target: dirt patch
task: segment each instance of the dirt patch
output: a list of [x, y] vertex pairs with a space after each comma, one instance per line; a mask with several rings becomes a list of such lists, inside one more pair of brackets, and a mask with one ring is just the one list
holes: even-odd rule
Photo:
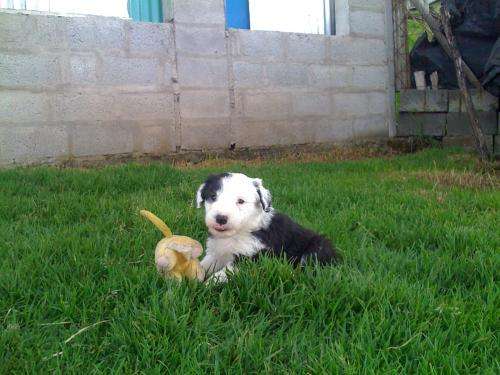
[[388, 147], [386, 140], [361, 142], [354, 145], [324, 144], [316, 144], [285, 146], [278, 146], [256, 149], [231, 149], [215, 151], [201, 151], [185, 152], [163, 155], [128, 154], [116, 155], [109, 155], [98, 157], [66, 160], [54, 163], [57, 167], [85, 169], [101, 167], [129, 162], [133, 162], [146, 165], [155, 162], [170, 164], [174, 167], [184, 169], [189, 168], [220, 167], [240, 162], [250, 165], [259, 165], [265, 163], [286, 163], [331, 162], [349, 160], [357, 160], [378, 157], [390, 157], [404, 152]]
[[284, 163], [334, 162], [339, 161], [368, 159], [378, 157], [389, 157], [400, 154], [399, 152], [392, 150], [388, 148], [375, 145], [366, 145], [349, 147], [339, 146], [331, 146], [329, 147], [321, 146], [317, 148], [311, 147], [298, 147], [294, 149], [286, 148], [278, 149], [256, 150], [248, 150], [245, 152], [232, 155], [204, 155], [197, 158], [182, 159], [171, 161], [175, 167], [184, 169], [188, 168], [222, 167], [232, 163], [243, 162], [248, 165], [259, 165], [267, 163], [279, 164]]

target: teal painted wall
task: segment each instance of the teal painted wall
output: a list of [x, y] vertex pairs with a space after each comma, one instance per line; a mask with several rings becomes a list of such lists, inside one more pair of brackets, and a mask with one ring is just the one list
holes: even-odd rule
[[127, 6], [129, 15], [132, 19], [136, 21], [151, 22], [163, 22], [163, 17], [162, 0], [128, 0]]

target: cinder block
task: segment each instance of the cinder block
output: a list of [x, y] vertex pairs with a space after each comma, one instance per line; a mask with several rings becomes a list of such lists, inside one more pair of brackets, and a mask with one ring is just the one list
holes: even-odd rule
[[448, 90], [401, 90], [400, 95], [400, 103], [399, 112], [448, 112]]
[[410, 90], [401, 90], [400, 95], [399, 112], [424, 112], [426, 98], [425, 97], [425, 91], [412, 89]]
[[302, 34], [284, 34], [288, 36], [288, 59], [293, 62], [313, 62], [320, 63], [324, 61], [326, 56], [326, 49], [327, 37], [322, 35]]
[[33, 37], [36, 37], [37, 33], [36, 20], [34, 16], [23, 14], [4, 13], [0, 11], [0, 46], [4, 49], [12, 49], [29, 50], [38, 47]]
[[124, 27], [125, 21], [117, 18], [105, 17], [85, 16], [87, 17], [76, 17], [66, 18], [66, 33], [70, 49], [75, 50], [93, 50], [98, 49], [107, 53], [114, 51], [124, 51], [126, 44], [126, 35]]
[[387, 86], [388, 78], [388, 72], [387, 67], [369, 66], [371, 67], [363, 66], [355, 66], [353, 76], [353, 87], [356, 88], [368, 90], [385, 90]]
[[117, 118], [119, 114], [114, 111], [115, 105], [115, 97], [111, 95], [78, 92], [72, 93], [58, 94], [52, 97], [52, 109], [54, 117], [60, 121], [80, 121], [88, 123], [99, 121], [113, 120]]
[[233, 62], [233, 71], [235, 83], [235, 87], [241, 88], [256, 87], [261, 87], [266, 85], [266, 80], [265, 78], [263, 64], [257, 63], [237, 62]]
[[382, 12], [385, 8], [385, 0], [350, 0], [348, 5], [352, 8], [359, 8], [376, 9]]
[[7, 50], [25, 51], [58, 50], [62, 50], [67, 48], [66, 32], [66, 18], [59, 16], [40, 15], [15, 13], [6, 13], [2, 12], [0, 15], [0, 45], [2, 49]]
[[0, 86], [15, 87], [37, 88], [41, 87], [54, 86], [61, 83], [60, 64], [60, 59], [57, 55], [47, 54], [26, 55], [16, 54], [0, 54]]
[[[164, 77], [164, 84], [168, 86], [172, 85], [174, 82], [178, 80], [177, 75], [178, 77], [177, 69], [175, 68], [175, 64], [170, 63], [166, 63], [163, 65]], [[174, 77], [176, 77], [175, 81]]]
[[331, 48], [331, 58], [334, 64], [341, 64], [358, 66], [361, 65], [385, 65], [387, 62], [387, 50], [383, 40], [367, 39], [345, 36], [338, 36], [330, 38]]
[[335, 116], [325, 119], [320, 120], [315, 123], [315, 143], [344, 142], [353, 140], [354, 136], [353, 119], [341, 119]]
[[84, 125], [78, 125], [73, 128], [73, 152], [74, 156], [86, 156], [107, 155], [132, 153], [134, 149], [133, 129], [126, 127], [120, 126], [115, 122], [102, 122], [95, 125], [86, 124]]
[[125, 93], [117, 96], [114, 101], [114, 108], [110, 108], [109, 110], [115, 113], [116, 118], [119, 118], [123, 120], [159, 120], [174, 121], [174, 97], [173, 93], [143, 93], [139, 94], [129, 93]]
[[[456, 135], [467, 135], [472, 134], [468, 114], [464, 112], [451, 112], [447, 114], [446, 134], [451, 136]], [[497, 116], [498, 116], [497, 112], [485, 112], [480, 111], [476, 112], [479, 124], [484, 134], [492, 135], [497, 134], [497, 123], [498, 121]]]
[[444, 133], [446, 122], [446, 113], [400, 113], [398, 122], [396, 126], [396, 130], [397, 136], [442, 136]]
[[287, 68], [287, 73], [288, 81], [289, 85], [294, 86], [308, 86], [308, 66], [301, 64], [289, 64]]
[[181, 147], [186, 150], [225, 149], [223, 148], [228, 148], [232, 141], [230, 134], [231, 132], [229, 118], [224, 118], [212, 119], [182, 119], [182, 136]]
[[[474, 137], [471, 135], [458, 135], [456, 136], [447, 136], [443, 137], [442, 143], [443, 147], [460, 147], [466, 150], [476, 151], [476, 143]], [[484, 137], [486, 145], [488, 150], [493, 153], [495, 152], [495, 140], [496, 136], [486, 135]]]
[[35, 42], [40, 49], [45, 50], [66, 50], [68, 45], [66, 35], [66, 22], [65, 18], [60, 16], [38, 15], [32, 15], [29, 17], [34, 17], [36, 21], [37, 25], [36, 33], [27, 36], [29, 39]]
[[78, 85], [85, 84], [93, 84], [97, 82], [96, 61], [95, 55], [73, 55], [70, 59], [70, 83]]
[[354, 67], [350, 67], [333, 65], [332, 64], [331, 69], [332, 78], [331, 76], [331, 88], [343, 88], [347, 87], [352, 86], [353, 82], [354, 71]]
[[234, 119], [234, 117], [238, 118], [243, 116], [243, 108], [244, 98], [246, 94], [246, 90], [235, 89], [234, 92], [234, 103], [232, 103], [232, 107], [233, 111], [232, 111], [231, 115]]
[[332, 71], [330, 65], [310, 65], [308, 71], [309, 69], [309, 80], [310, 86], [318, 89], [323, 88], [329, 88], [333, 86], [332, 79]]
[[449, 90], [449, 112], [460, 112], [462, 111], [461, 106], [461, 95], [459, 90]]
[[278, 32], [247, 30], [238, 30], [232, 33], [237, 39], [238, 52], [243, 56], [268, 60], [284, 60], [284, 47], [283, 34]]
[[10, 163], [31, 163], [39, 161], [46, 158], [54, 158], [68, 155], [68, 136], [65, 127], [50, 126], [16, 127], [0, 127], [0, 159]]
[[320, 121], [329, 119], [325, 116], [323, 117], [310, 117], [304, 118], [304, 117], [297, 119], [292, 119], [288, 121], [288, 125], [286, 129], [281, 129], [285, 135], [282, 140], [279, 144], [287, 145], [300, 144], [307, 144], [314, 143], [316, 138], [316, 131], [317, 125]]
[[334, 0], [335, 2], [334, 17], [335, 15], [335, 34], [338, 36], [342, 36], [349, 35], [350, 31], [350, 22], [349, 17], [350, 9], [348, 1], [342, 1]]
[[304, 94], [296, 94], [293, 99], [293, 110], [295, 114], [300, 115], [304, 115], [321, 116], [330, 114], [331, 104], [331, 100], [329, 94], [324, 94], [306, 93]]
[[109, 56], [102, 61], [102, 76], [100, 82], [105, 85], [139, 85], [143, 86], [156, 84], [158, 81], [159, 62], [155, 59], [141, 58], [126, 58], [111, 56]]
[[274, 64], [270, 64], [266, 66], [267, 79], [270, 85], [275, 86], [307, 86], [308, 82], [308, 69], [307, 65], [297, 64], [276, 63]]
[[10, 124], [23, 123], [35, 123], [48, 120], [50, 111], [48, 97], [42, 93], [32, 93], [21, 91], [2, 91], [0, 94], [0, 122], [5, 122]]
[[275, 93], [266, 93], [246, 94], [244, 106], [245, 110], [244, 115], [247, 117], [261, 119], [280, 119], [287, 118], [290, 110], [291, 102], [290, 94], [277, 92]]
[[141, 122], [140, 135], [142, 143], [141, 152], [149, 154], [159, 155], [175, 151], [176, 149], [175, 127], [174, 122], [162, 121], [164, 122]]
[[237, 147], [264, 147], [273, 145], [276, 140], [273, 139], [271, 130], [272, 126], [269, 122], [262, 120], [258, 121], [252, 120], [245, 120], [239, 123], [234, 127], [235, 141]]
[[469, 150], [474, 149], [475, 145], [475, 141], [473, 137], [470, 135], [451, 136], [447, 135], [447, 136], [443, 137], [442, 143], [443, 147], [462, 147], [465, 149]]
[[350, 11], [350, 32], [362, 36], [376, 37], [383, 38], [385, 34], [385, 15], [384, 13], [361, 10]]
[[226, 54], [226, 44], [225, 31], [223, 27], [198, 27], [191, 25], [176, 25], [175, 37], [176, 39], [176, 47], [179, 52], [195, 55], [204, 55], [209, 56]]
[[127, 26], [130, 42], [130, 52], [133, 54], [137, 54], [149, 56], [160, 55], [165, 55], [173, 58], [174, 54], [174, 40], [172, 28], [172, 25], [168, 23], [158, 23], [130, 22]]
[[384, 115], [374, 115], [362, 118], [357, 118], [353, 120], [354, 135], [357, 140], [366, 139], [389, 138], [389, 131], [386, 119]]
[[178, 61], [178, 70], [179, 82], [182, 86], [208, 88], [219, 88], [228, 87], [228, 67], [226, 59], [193, 58], [179, 56]]
[[425, 90], [425, 106], [424, 108], [426, 112], [444, 112], [448, 111], [448, 90]]
[[[476, 111], [482, 111], [486, 112], [493, 111], [498, 111], [499, 107], [499, 99], [485, 91], [481, 93], [477, 90], [471, 88], [470, 92], [473, 104]], [[465, 104], [462, 98], [460, 90], [449, 90], [449, 112], [466, 112]]]
[[284, 144], [292, 144], [291, 140], [288, 138], [289, 130], [289, 121], [283, 120], [274, 120], [268, 119], [254, 120], [246, 119], [235, 127], [234, 131], [235, 137], [235, 141], [238, 147], [263, 147]]
[[381, 92], [372, 92], [370, 93], [335, 93], [333, 96], [333, 100], [332, 113], [336, 116], [343, 118], [352, 117], [364, 117], [362, 116], [385, 114], [387, 110], [387, 98], [385, 93]]
[[333, 65], [311, 65], [308, 67], [309, 77], [309, 86], [315, 88], [321, 89], [322, 88], [347, 88], [352, 86], [354, 67]]
[[225, 23], [224, 4], [223, 0], [205, 0], [201, 1], [197, 0], [182, 0], [180, 1], [174, 1], [174, 18], [176, 22], [189, 23], [212, 23], [223, 24]]
[[354, 117], [365, 116], [369, 114], [370, 103], [369, 102], [369, 95], [366, 93], [335, 93], [333, 96], [333, 107], [332, 113], [336, 116], [343, 118], [350, 117]]
[[[290, 79], [289, 68], [286, 63], [277, 63], [271, 64], [265, 66], [266, 74], [269, 84], [273, 86], [291, 86], [293, 85]], [[305, 77], [307, 78], [307, 74]]]
[[187, 90], [183, 90], [180, 97], [180, 106], [182, 119], [213, 118], [221, 118], [229, 116], [230, 111], [229, 108], [229, 95], [227, 90], [222, 90], [218, 91], [212, 90], [203, 90], [197, 91]]
[[372, 93], [368, 93], [368, 111], [370, 115], [382, 114], [386, 114], [387, 110], [387, 94], [383, 92], [374, 92]]
[[446, 114], [442, 113], [436, 113], [430, 116], [430, 121], [422, 121], [422, 131], [425, 136], [442, 136], [445, 134], [446, 120]]

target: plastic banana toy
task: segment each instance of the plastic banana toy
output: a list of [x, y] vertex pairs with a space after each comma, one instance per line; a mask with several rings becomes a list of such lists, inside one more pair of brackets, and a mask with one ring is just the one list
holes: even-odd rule
[[154, 224], [163, 234], [164, 238], [158, 242], [155, 251], [155, 263], [158, 271], [164, 278], [174, 278], [180, 280], [184, 277], [190, 279], [196, 279], [203, 282], [204, 276], [204, 271], [197, 258], [200, 256], [203, 250], [202, 245], [197, 241], [187, 236], [173, 235], [171, 230], [162, 220], [152, 213], [141, 209], [140, 214]]

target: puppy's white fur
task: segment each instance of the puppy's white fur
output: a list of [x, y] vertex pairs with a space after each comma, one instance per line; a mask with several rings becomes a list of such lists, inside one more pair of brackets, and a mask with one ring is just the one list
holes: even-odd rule
[[[252, 232], [268, 227], [273, 215], [273, 210], [270, 205], [271, 195], [269, 191], [263, 187], [262, 180], [251, 178], [241, 173], [233, 173], [219, 179], [217, 189], [211, 189], [203, 183], [199, 188], [197, 194], [197, 207], [205, 206], [205, 222], [210, 234], [206, 244], [206, 254], [201, 263], [207, 275], [211, 275], [211, 280], [220, 281], [227, 281], [227, 271], [234, 271], [234, 256], [252, 257], [266, 246], [257, 237], [253, 236]], [[227, 218], [227, 223], [223, 225], [217, 223], [217, 216], [223, 216]]]

